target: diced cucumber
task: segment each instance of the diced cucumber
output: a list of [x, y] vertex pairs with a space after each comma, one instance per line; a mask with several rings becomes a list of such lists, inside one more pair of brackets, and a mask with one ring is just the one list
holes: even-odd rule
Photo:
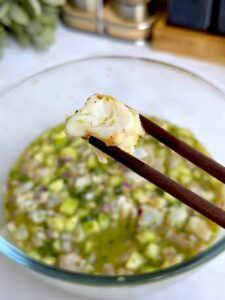
[[188, 129], [184, 128], [177, 128], [177, 135], [181, 136], [179, 137], [187, 138], [191, 138], [191, 140], [193, 140], [193, 136], [192, 132]]
[[78, 200], [74, 198], [68, 197], [70, 198], [66, 198], [60, 206], [59, 208], [59, 212], [63, 214], [70, 215], [72, 215], [74, 213], [78, 206]]
[[60, 149], [66, 145], [67, 144], [67, 140], [65, 139], [59, 139], [55, 141], [54, 144], [54, 145], [56, 149]]
[[72, 145], [70, 146], [74, 147], [78, 147], [83, 144], [84, 144], [85, 141], [81, 138], [76, 138], [72, 143]]
[[179, 171], [179, 175], [178, 178], [182, 184], [185, 184], [183, 185], [190, 183], [192, 180], [192, 175], [191, 170], [187, 169], [188, 168], [184, 165], [185, 166], [180, 167]]
[[61, 195], [59, 195], [61, 199], [65, 200], [66, 198], [70, 198], [70, 195], [68, 191], [67, 190], [63, 190], [60, 194]]
[[156, 188], [154, 184], [147, 182], [144, 184], [145, 189], [151, 191], [155, 191], [155, 187]]
[[155, 233], [154, 233], [150, 231], [147, 231], [143, 232], [139, 234], [136, 236], [138, 240], [141, 244], [149, 243], [150, 242], [154, 242], [156, 240], [156, 236]]
[[59, 130], [59, 131], [52, 134], [52, 139], [55, 140], [65, 138], [67, 137], [65, 132], [63, 130]]
[[126, 268], [130, 269], [131, 270], [136, 270], [142, 266], [144, 264], [145, 260], [144, 257], [138, 252], [136, 251], [132, 253], [129, 258], [126, 264]]
[[93, 170], [94, 169], [98, 166], [98, 162], [97, 159], [95, 155], [91, 155], [88, 159], [87, 162], [87, 166], [89, 170]]
[[64, 181], [61, 179], [57, 179], [59, 180], [56, 180], [49, 185], [49, 188], [52, 192], [57, 193], [58, 193], [63, 189], [64, 185]]
[[48, 129], [46, 130], [45, 130], [41, 137], [42, 140], [45, 140], [49, 138], [49, 137], [52, 133], [52, 129]]
[[120, 176], [112, 176], [110, 179], [109, 183], [112, 187], [116, 187], [120, 185], [121, 185], [123, 178]]
[[46, 157], [45, 164], [49, 167], [51, 167], [55, 166], [57, 159], [56, 155], [52, 154], [50, 154]]
[[52, 180], [53, 180], [53, 176], [52, 175], [48, 175], [44, 177], [42, 177], [41, 182], [43, 185], [49, 185]]
[[27, 180], [28, 182], [30, 178], [26, 175], [22, 174], [18, 177], [18, 180], [23, 183], [27, 182]]
[[165, 192], [164, 194], [164, 198], [171, 204], [175, 204], [177, 201], [177, 199], [169, 194]]
[[95, 233], [99, 231], [100, 227], [97, 221], [96, 220], [93, 220], [89, 221], [83, 223], [83, 228], [86, 233]]
[[84, 247], [84, 251], [87, 255], [88, 254], [92, 251], [93, 247], [93, 245], [92, 241], [88, 240], [86, 241], [85, 242]]
[[180, 182], [184, 185], [185, 185], [189, 184], [192, 180], [192, 177], [187, 175], [181, 175], [179, 178]]
[[98, 221], [101, 228], [104, 229], [108, 228], [109, 224], [110, 224], [110, 220], [108, 216], [106, 214], [102, 213], [100, 213], [98, 217]]
[[145, 249], [144, 254], [146, 257], [154, 261], [157, 261], [159, 258], [160, 252], [160, 248], [158, 244], [154, 243], [149, 243]]
[[84, 231], [82, 226], [78, 225], [77, 226], [74, 233], [74, 239], [76, 242], [80, 242], [84, 241], [85, 237], [86, 239], [87, 237]]
[[179, 169], [180, 174], [185, 175], [191, 176], [191, 174], [192, 174], [190, 169], [188, 169], [186, 165], [182, 165]]
[[54, 146], [56, 149], [60, 149], [67, 144], [68, 140], [65, 133], [62, 131], [63, 132], [55, 133], [54, 133], [52, 137]]
[[34, 158], [37, 162], [42, 163], [44, 161], [45, 157], [44, 153], [43, 152], [39, 152], [35, 154], [34, 157]]
[[77, 215], [75, 216], [74, 216], [66, 220], [65, 225], [65, 231], [67, 231], [72, 232], [76, 227], [79, 219]]
[[60, 156], [65, 157], [72, 158], [70, 159], [76, 160], [78, 156], [77, 152], [74, 148], [70, 147], [64, 147], [66, 148], [62, 148], [60, 152]]
[[135, 200], [140, 201], [142, 201], [145, 196], [145, 191], [144, 193], [143, 189], [137, 188], [132, 191], [132, 196]]
[[60, 240], [55, 240], [53, 243], [53, 248], [56, 252], [60, 253], [61, 251], [61, 244]]
[[79, 208], [76, 214], [78, 216], [81, 218], [83, 218], [89, 215], [90, 213], [90, 209], [86, 207], [87, 208], [81, 207], [83, 208]]
[[141, 272], [146, 273], [155, 271], [157, 268], [150, 266], [143, 266], [140, 270]]
[[160, 147], [161, 148], [157, 148], [156, 151], [157, 156], [158, 156], [164, 159], [167, 155], [168, 150], [166, 149], [168, 148], [164, 148]]
[[38, 153], [40, 149], [40, 145], [38, 144], [34, 145], [31, 145], [30, 150], [29, 148], [29, 153], [33, 155], [37, 153], [37, 151]]
[[177, 168], [172, 168], [174, 169], [169, 170], [168, 174], [169, 176], [170, 177], [175, 180], [177, 180], [177, 178], [179, 174], [179, 172]]
[[64, 217], [51, 217], [53, 218], [49, 218], [47, 222], [49, 227], [49, 228], [60, 231], [64, 231], [65, 227], [65, 225], [66, 221]]
[[53, 152], [54, 151], [54, 147], [51, 145], [45, 144], [47, 145], [43, 145], [41, 149], [41, 150], [44, 154], [48, 154]]
[[200, 170], [196, 169], [192, 174], [194, 178], [194, 179], [199, 180], [203, 177], [203, 174]]
[[56, 258], [55, 258], [51, 256], [45, 256], [47, 257], [43, 257], [42, 260], [45, 264], [52, 265], [54, 265], [56, 262]]
[[163, 196], [165, 192], [160, 188], [156, 187], [155, 190], [155, 191], [158, 195]]
[[41, 259], [41, 255], [37, 252], [35, 250], [31, 250], [27, 252], [27, 255], [37, 260], [40, 260]]

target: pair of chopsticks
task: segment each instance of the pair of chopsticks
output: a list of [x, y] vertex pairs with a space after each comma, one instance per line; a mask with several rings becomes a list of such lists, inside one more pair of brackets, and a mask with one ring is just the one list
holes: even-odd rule
[[[184, 187], [168, 177], [131, 155], [125, 152], [119, 148], [114, 146], [106, 146], [104, 142], [94, 137], [89, 137], [89, 143], [113, 158], [160, 188], [192, 208], [225, 229], [225, 212], [221, 209], [195, 193]], [[153, 122], [141, 115], [140, 118], [142, 125], [146, 132], [170, 148], [174, 151], [194, 164], [223, 183], [225, 183], [225, 167], [203, 154], [193, 148], [168, 132]]]

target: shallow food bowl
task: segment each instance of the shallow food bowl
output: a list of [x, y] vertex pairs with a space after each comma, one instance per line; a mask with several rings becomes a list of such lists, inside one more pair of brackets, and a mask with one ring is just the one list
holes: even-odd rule
[[[0, 169], [0, 185], [4, 186], [9, 170], [18, 156], [28, 144], [47, 128], [62, 122], [67, 114], [71, 114], [76, 109], [81, 107], [87, 97], [97, 92], [112, 95], [141, 112], [165, 119], [178, 125], [191, 129], [197, 137], [220, 163], [225, 164], [224, 152], [225, 148], [225, 97], [222, 91], [214, 85], [194, 73], [175, 66], [148, 59], [125, 57], [93, 57], [64, 63], [47, 69], [31, 76], [5, 89], [0, 95], [0, 118], [1, 122], [0, 131], [1, 142]], [[200, 254], [182, 263], [157, 271], [137, 275], [121, 276], [102, 276], [68, 272], [60, 269], [43, 264], [27, 256], [7, 241], [4, 235], [4, 220], [2, 215], [2, 227], [0, 241], [0, 251], [12, 260], [28, 269], [32, 270], [32, 273], [57, 286], [83, 296], [94, 299], [135, 299], [146, 292], [149, 296], [155, 291], [176, 282], [216, 256], [225, 249], [225, 239], [222, 229], [217, 240], [212, 246]]]

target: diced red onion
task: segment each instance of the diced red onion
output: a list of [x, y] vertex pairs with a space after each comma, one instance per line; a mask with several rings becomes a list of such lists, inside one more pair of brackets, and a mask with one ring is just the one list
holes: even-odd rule
[[127, 183], [123, 183], [122, 185], [122, 189], [125, 191], [130, 191], [132, 187], [131, 184]]
[[102, 212], [109, 213], [112, 211], [112, 205], [109, 203], [105, 203], [104, 205], [103, 203], [102, 209], [101, 207]]

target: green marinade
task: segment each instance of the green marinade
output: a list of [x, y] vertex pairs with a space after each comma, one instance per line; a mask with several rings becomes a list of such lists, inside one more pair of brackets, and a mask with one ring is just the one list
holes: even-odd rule
[[[140, 273], [160, 269], [181, 262], [206, 249], [216, 238], [218, 230], [217, 226], [181, 203], [160, 189], [153, 185], [115, 161], [110, 158], [107, 165], [102, 165], [97, 159], [89, 143], [81, 139], [71, 139], [65, 135], [62, 124], [45, 132], [24, 151], [10, 172], [7, 182], [7, 189], [5, 195], [5, 212], [8, 236], [19, 248], [32, 257], [45, 263], [73, 271], [96, 274], [117, 275]], [[135, 155], [144, 161], [188, 188], [221, 207], [224, 207], [224, 192], [222, 184], [179, 156], [150, 136], [146, 135], [139, 143], [136, 149]], [[201, 151], [207, 153], [205, 149], [189, 130], [183, 129], [162, 120], [151, 118], [167, 130]]]

